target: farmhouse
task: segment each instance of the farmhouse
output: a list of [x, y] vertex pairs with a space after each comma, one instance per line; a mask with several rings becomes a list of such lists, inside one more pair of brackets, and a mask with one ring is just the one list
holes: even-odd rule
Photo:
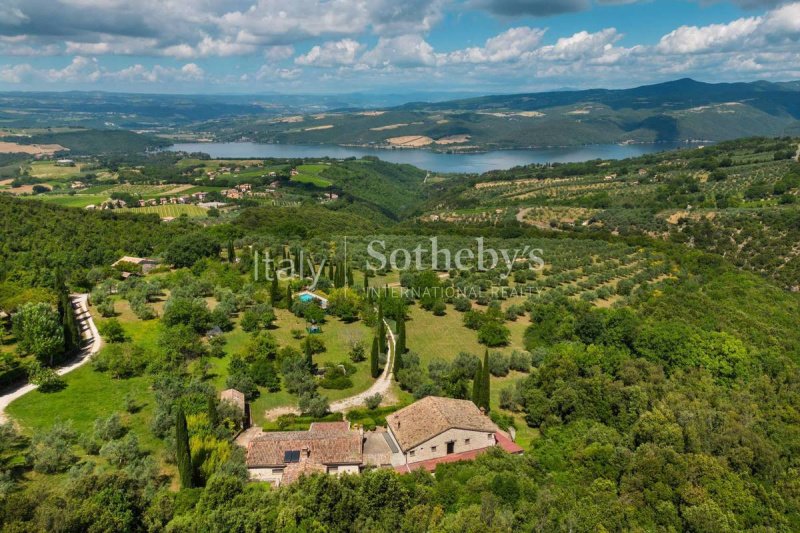
[[296, 431], [263, 433], [248, 443], [246, 463], [252, 479], [271, 483], [277, 485], [292, 483], [304, 474], [325, 473], [335, 474], [350, 473], [358, 473], [362, 464], [362, 432], [351, 428], [348, 421], [327, 423], [312, 423], [308, 431]]
[[71, 159], [58, 159], [55, 163], [56, 166], [75, 166], [75, 161]]
[[272, 432], [261, 433], [247, 444], [247, 465], [251, 479], [280, 485], [293, 482], [302, 474], [325, 473], [359, 473], [364, 467], [393, 468], [399, 472], [405, 473], [420, 469], [432, 471], [441, 463], [470, 460], [494, 447], [498, 447], [510, 453], [520, 454], [523, 450], [470, 401], [435, 397], [427, 397], [386, 417], [388, 427], [368, 432], [351, 428], [348, 422], [312, 423], [308, 431]]
[[473, 459], [479, 454], [495, 446], [500, 446], [510, 453], [521, 453], [522, 449], [501, 433], [498, 427], [472, 401], [437, 397], [427, 397], [386, 417], [389, 434], [399, 450], [402, 457], [403, 463], [399, 465], [393, 460], [396, 470], [409, 471], [419, 468], [434, 470], [438, 463]]

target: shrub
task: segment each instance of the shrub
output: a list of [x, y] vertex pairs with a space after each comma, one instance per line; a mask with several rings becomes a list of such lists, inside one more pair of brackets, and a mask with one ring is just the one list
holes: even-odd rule
[[446, 305], [443, 300], [438, 300], [432, 305], [431, 309], [432, 313], [436, 316], [444, 316], [446, 313]]
[[509, 341], [510, 333], [509, 329], [502, 324], [495, 321], [487, 321], [482, 325], [478, 331], [478, 336], [479, 342], [490, 347], [494, 347], [507, 345]]
[[366, 347], [363, 341], [356, 341], [351, 343], [349, 354], [351, 361], [355, 363], [361, 362], [366, 360]]
[[92, 364], [95, 370], [102, 372], [108, 372], [113, 378], [124, 379], [142, 375], [147, 367], [150, 358], [144, 349], [129, 343], [114, 344], [104, 347], [92, 360]]
[[109, 343], [124, 343], [127, 339], [124, 329], [118, 320], [112, 318], [102, 323], [99, 328], [101, 334], [104, 340]]
[[49, 431], [37, 433], [33, 437], [30, 454], [35, 471], [50, 474], [56, 473], [65, 470], [74, 463], [74, 456], [72, 452], [72, 447], [76, 442], [77, 435], [69, 422], [65, 423], [57, 422]]
[[27, 372], [30, 383], [38, 386], [41, 392], [55, 392], [64, 388], [66, 384], [62, 377], [55, 372], [52, 368], [42, 366], [38, 361], [34, 360], [27, 365]]
[[324, 417], [329, 411], [329, 404], [327, 398], [316, 393], [307, 393], [300, 396], [298, 405], [303, 414], [306, 414], [315, 417]]
[[368, 409], [373, 410], [378, 408], [383, 400], [383, 396], [379, 393], [374, 394], [365, 398], [364, 404]]
[[321, 388], [340, 390], [347, 389], [353, 386], [353, 385], [350, 375], [355, 372], [355, 367], [346, 363], [337, 364], [327, 363], [325, 369], [324, 377], [319, 384]]
[[115, 306], [113, 300], [106, 300], [101, 303], [97, 303], [97, 308], [101, 315], [105, 318], [112, 317], [116, 315]]
[[453, 305], [455, 310], [461, 312], [466, 312], [472, 310], [472, 305], [471, 301], [467, 298], [463, 296], [459, 296], [453, 300]]
[[496, 377], [503, 377], [509, 375], [510, 367], [509, 359], [499, 352], [493, 352], [489, 354], [488, 362], [489, 372]]
[[530, 371], [531, 361], [531, 354], [524, 351], [514, 350], [511, 355], [509, 363], [511, 369], [520, 372], [528, 373]]
[[101, 418], [97, 419], [94, 424], [94, 431], [93, 436], [95, 440], [104, 441], [108, 441], [120, 438], [126, 433], [126, 429], [122, 424], [118, 413], [114, 413], [105, 419]]

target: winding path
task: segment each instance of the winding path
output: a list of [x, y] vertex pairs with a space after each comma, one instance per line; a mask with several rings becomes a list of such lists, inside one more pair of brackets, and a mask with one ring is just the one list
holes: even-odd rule
[[367, 398], [376, 394], [381, 394], [385, 399], [391, 386], [392, 382], [396, 343], [395, 337], [387, 322], [384, 320], [386, 327], [389, 344], [389, 349], [384, 370], [370, 388], [363, 392], [350, 397], [335, 401], [330, 406], [331, 412], [339, 412], [362, 406]]
[[[62, 376], [88, 363], [92, 356], [102, 348], [103, 342], [88, 308], [88, 294], [75, 294], [71, 296], [73, 306], [84, 341], [84, 345], [79, 354], [67, 365], [59, 368], [55, 371]], [[9, 419], [4, 411], [10, 403], [37, 388], [37, 386], [29, 383], [0, 396], [0, 423], [6, 423]]]

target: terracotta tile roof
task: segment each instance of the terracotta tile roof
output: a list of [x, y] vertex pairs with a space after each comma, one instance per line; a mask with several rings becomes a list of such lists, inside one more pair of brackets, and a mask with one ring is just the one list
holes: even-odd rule
[[409, 450], [449, 429], [453, 428], [491, 433], [498, 432], [498, 427], [469, 400], [460, 400], [437, 397], [426, 397], [386, 417], [388, 427], [405, 453]]
[[522, 454], [524, 451], [524, 449], [513, 441], [507, 436], [501, 432], [496, 432], [495, 437], [497, 445], [507, 452], [513, 454]]
[[308, 450], [308, 456], [305, 461], [323, 465], [362, 464], [362, 438], [360, 432], [348, 429], [350, 425], [346, 422], [330, 426], [326, 424], [321, 426], [326, 429], [320, 430], [320, 425], [308, 431], [274, 432], [264, 433], [247, 444], [247, 467], [277, 467], [286, 465], [285, 452]]
[[310, 425], [309, 431], [316, 432], [325, 431], [334, 432], [338, 431], [343, 432], [349, 431], [350, 426], [348, 421], [340, 421], [336, 422], [315, 422]]

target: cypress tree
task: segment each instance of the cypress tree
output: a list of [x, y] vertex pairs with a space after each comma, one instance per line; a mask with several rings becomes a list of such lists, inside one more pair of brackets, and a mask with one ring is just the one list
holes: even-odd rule
[[219, 415], [217, 409], [216, 400], [213, 395], [209, 395], [207, 402], [207, 413], [209, 420], [209, 422], [212, 427], [216, 427], [219, 423]]
[[472, 392], [472, 401], [476, 406], [480, 407], [482, 400], [482, 391], [483, 379], [482, 366], [479, 360], [476, 370], [473, 381]]
[[292, 291], [291, 284], [287, 284], [287, 288], [286, 301], [287, 309], [291, 310], [292, 306], [293, 296]]
[[236, 256], [233, 241], [229, 239], [227, 247], [228, 262], [233, 263], [235, 262], [236, 258]]
[[279, 288], [277, 276], [277, 271], [273, 270], [270, 292], [270, 300], [273, 307], [278, 307], [280, 295], [279, 297]]
[[59, 269], [55, 271], [54, 288], [58, 297], [58, 312], [62, 324], [64, 340], [64, 347], [65, 351], [72, 351], [80, 347], [81, 343], [81, 337], [70, 296], [62, 271]]
[[377, 378], [380, 374], [379, 365], [379, 345], [378, 338], [376, 335], [373, 339], [372, 348], [370, 358], [371, 373], [373, 378]]
[[379, 349], [380, 353], [384, 353], [386, 344], [386, 334], [384, 320], [383, 309], [381, 300], [379, 300], [378, 307], [378, 329]]
[[363, 282], [364, 290], [367, 291], [369, 290], [369, 276], [367, 271], [365, 270], [363, 274]]
[[186, 418], [182, 407], [178, 406], [176, 417], [176, 455], [181, 484], [182, 488], [193, 488], [193, 471], [191, 455], [189, 444], [189, 438]]
[[488, 349], [486, 349], [485, 354], [482, 371], [481, 401], [481, 408], [482, 406], [487, 414], [490, 409], [490, 376], [488, 360]]
[[306, 365], [309, 371], [313, 373], [313, 366], [314, 368], [313, 360], [313, 356], [311, 347], [310, 338], [307, 338], [305, 344], [305, 349]]
[[397, 322], [397, 331], [398, 335], [396, 347], [397, 354], [403, 354], [407, 352], [406, 341], [406, 332], [405, 317], [403, 312], [401, 310], [400, 316]]

